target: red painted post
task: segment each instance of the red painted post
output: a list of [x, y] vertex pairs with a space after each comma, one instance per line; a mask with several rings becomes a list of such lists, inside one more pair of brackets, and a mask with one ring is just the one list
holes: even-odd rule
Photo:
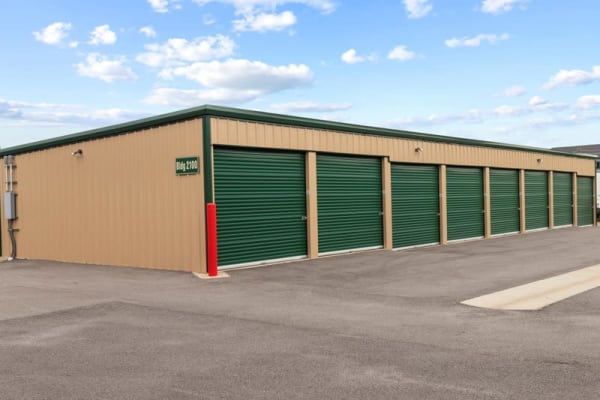
[[209, 277], [217, 276], [218, 273], [217, 268], [217, 230], [216, 211], [216, 207], [215, 203], [208, 203], [206, 206], [206, 215], [207, 237], [207, 272]]

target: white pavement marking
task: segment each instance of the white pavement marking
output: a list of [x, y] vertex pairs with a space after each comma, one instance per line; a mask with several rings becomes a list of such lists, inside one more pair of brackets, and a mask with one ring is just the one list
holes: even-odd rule
[[504, 310], [539, 310], [547, 306], [576, 295], [598, 287], [600, 286], [600, 264], [599, 264], [568, 273], [541, 280], [482, 296], [463, 301], [461, 304], [477, 307]]

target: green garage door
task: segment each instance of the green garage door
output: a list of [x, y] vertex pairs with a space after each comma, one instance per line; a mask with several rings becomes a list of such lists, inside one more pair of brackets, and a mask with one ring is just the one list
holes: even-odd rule
[[525, 185], [526, 221], [526, 229], [531, 230], [545, 228], [549, 227], [548, 194], [548, 177], [546, 172], [540, 171], [525, 171]]
[[490, 191], [491, 213], [491, 232], [493, 235], [507, 233], [519, 232], [520, 228], [519, 179], [519, 172], [516, 170], [490, 169]]
[[589, 177], [577, 177], [577, 206], [578, 226], [593, 225], [593, 209], [594, 205], [593, 190], [593, 178]]
[[301, 153], [274, 152], [216, 148], [214, 152], [215, 200], [217, 206], [218, 262], [220, 267], [232, 265], [307, 255], [306, 223], [303, 217], [306, 213], [305, 156]]
[[475, 168], [448, 167], [446, 173], [447, 189], [447, 218], [448, 240], [454, 240], [479, 237], [484, 237], [484, 225], [483, 176], [482, 168]]
[[382, 246], [383, 237], [382, 230], [382, 204], [381, 163], [380, 159], [372, 158], [328, 155], [318, 154], [317, 159], [318, 211], [318, 230], [319, 252], [324, 253], [338, 251]]
[[393, 247], [403, 247], [435, 243], [439, 243], [440, 234], [439, 227], [439, 175], [437, 166], [423, 165], [391, 164], [392, 188]]
[[553, 180], [554, 222], [554, 227], [569, 225], [573, 225], [573, 200], [572, 177], [571, 173], [557, 172], [553, 172]]

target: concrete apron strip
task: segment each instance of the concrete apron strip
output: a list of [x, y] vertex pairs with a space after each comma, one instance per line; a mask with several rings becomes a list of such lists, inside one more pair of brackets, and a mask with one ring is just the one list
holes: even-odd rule
[[600, 286], [600, 264], [599, 264], [568, 273], [541, 280], [482, 296], [463, 301], [461, 304], [477, 307], [501, 310], [523, 310], [528, 311], [539, 310], [547, 306], [568, 298], [595, 288]]

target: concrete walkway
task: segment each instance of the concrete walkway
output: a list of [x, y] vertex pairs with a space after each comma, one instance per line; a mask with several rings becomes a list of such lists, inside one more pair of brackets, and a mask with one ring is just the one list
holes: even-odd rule
[[600, 265], [596, 265], [549, 278], [522, 285], [464, 301], [461, 303], [463, 304], [477, 307], [504, 310], [536, 311], [548, 306], [593, 289], [600, 287]]

